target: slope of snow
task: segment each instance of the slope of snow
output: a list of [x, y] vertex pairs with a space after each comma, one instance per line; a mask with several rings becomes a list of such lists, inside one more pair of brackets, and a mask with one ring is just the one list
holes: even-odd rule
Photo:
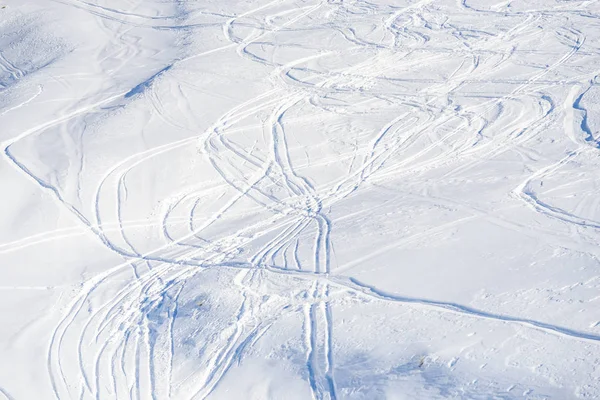
[[596, 0], [202, 0], [2, 0], [0, 12], [0, 174], [0, 399], [440, 399], [541, 399], [600, 398], [600, 2]]

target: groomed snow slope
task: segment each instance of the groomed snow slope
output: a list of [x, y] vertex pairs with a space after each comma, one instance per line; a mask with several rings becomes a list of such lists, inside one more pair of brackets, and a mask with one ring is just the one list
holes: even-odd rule
[[51, 0], [1, 0], [0, 21], [0, 398], [13, 399], [549, 399], [600, 398], [600, 1], [596, 0]]

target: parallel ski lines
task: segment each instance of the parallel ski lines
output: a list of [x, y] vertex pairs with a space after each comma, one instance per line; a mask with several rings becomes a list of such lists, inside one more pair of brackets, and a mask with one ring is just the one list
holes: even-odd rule
[[305, 305], [304, 311], [305, 319], [305, 340], [307, 348], [307, 366], [309, 374], [309, 380], [314, 400], [321, 400], [326, 399], [331, 400], [337, 399], [335, 384], [333, 376], [333, 363], [332, 334], [331, 309], [328, 298], [329, 294], [329, 289], [327, 284], [320, 284], [319, 281], [315, 281], [312, 286], [309, 298], [309, 303]]

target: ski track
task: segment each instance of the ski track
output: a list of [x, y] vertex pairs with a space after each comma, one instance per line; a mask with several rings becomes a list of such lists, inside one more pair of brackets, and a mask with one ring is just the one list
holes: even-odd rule
[[513, 323], [538, 329], [547, 333], [595, 343], [600, 342], [600, 335], [582, 332], [559, 326], [538, 321], [510, 316], [491, 313], [476, 309], [460, 304], [423, 299], [398, 296], [384, 292], [376, 288], [363, 283], [353, 278], [349, 278], [349, 288], [353, 287], [366, 294], [382, 300], [410, 304], [416, 304], [442, 310], [446, 312], [452, 312], [467, 315], [474, 318], [495, 320], [500, 322]]
[[[532, 182], [546, 178], [582, 155], [598, 156], [598, 139], [589, 127], [581, 99], [592, 87], [596, 72], [579, 74], [562, 110], [545, 94], [547, 89], [568, 83], [552, 77], [582, 51], [587, 39], [583, 32], [566, 26], [555, 32], [565, 49], [555, 60], [526, 77], [507, 79], [515, 88], [469, 107], [455, 107], [449, 99], [460, 89], [477, 82], [495, 83], [491, 76], [512, 60], [521, 40], [535, 38], [535, 26], [546, 18], [560, 18], [580, 11], [567, 5], [555, 9], [516, 11], [510, 15], [521, 19], [511, 29], [495, 34], [466, 37], [452, 26], [441, 24], [462, 47], [453, 52], [465, 58], [445, 79], [431, 80], [421, 90], [403, 96], [369, 89], [373, 82], [401, 83], [386, 74], [421, 63], [436, 63], [448, 56], [445, 50], [434, 51], [429, 36], [410, 29], [426, 19], [421, 14], [436, 2], [423, 0], [401, 8], [362, 4], [369, 16], [386, 13], [378, 22], [383, 33], [380, 43], [359, 37], [357, 30], [322, 23], [350, 44], [353, 52], [368, 51], [376, 56], [325, 72], [318, 64], [340, 53], [332, 49], [282, 63], [259, 54], [267, 47], [278, 48], [276, 36], [301, 27], [327, 10], [345, 13], [344, 3], [276, 0], [235, 15], [202, 12], [182, 15], [150, 15], [80, 0], [54, 1], [96, 16], [107, 34], [125, 29], [180, 30], [215, 26], [221, 29], [224, 45], [176, 58], [129, 89], [106, 95], [104, 100], [88, 102], [1, 142], [5, 157], [18, 172], [53, 196], [54, 200], [73, 214], [81, 226], [49, 231], [0, 245], [0, 254], [89, 234], [123, 261], [83, 283], [52, 331], [46, 363], [55, 398], [209, 398], [226, 375], [280, 318], [293, 312], [302, 314], [306, 367], [313, 399], [338, 399], [335, 373], [334, 289], [384, 302], [431, 309], [470, 318], [517, 325], [566, 338], [598, 344], [600, 335], [547, 322], [482, 310], [463, 304], [392, 294], [341, 273], [401, 244], [395, 242], [338, 269], [332, 269], [333, 233], [336, 221], [327, 216], [332, 206], [353, 195], [368, 182], [375, 184], [451, 165], [446, 177], [471, 171], [481, 163], [537, 140], [560, 110], [566, 112], [565, 133], [576, 147], [560, 160], [534, 172], [511, 192], [512, 196], [545, 217], [587, 230], [600, 230], [600, 222], [581, 217], [544, 201]], [[12, 151], [18, 144], [111, 105], [144, 100], [161, 121], [192, 136], [140, 150], [107, 167], [98, 178], [90, 204], [78, 205]], [[324, 186], [314, 185], [296, 161], [289, 126], [302, 120], [294, 114], [307, 109], [336, 113], [326, 101], [350, 92], [396, 104], [398, 112], [361, 148], [355, 143], [346, 175]], [[191, 128], [170, 115], [157, 88], [178, 81], [179, 73], [202, 57], [234, 51], [241, 60], [268, 68], [273, 88], [239, 103], [202, 130]], [[232, 323], [217, 337], [208, 338], [198, 375], [175, 382], [176, 329], [183, 294], [189, 280], [215, 268], [237, 273], [230, 290], [241, 295], [241, 303]], [[128, 182], [133, 174], [158, 157], [183, 150], [195, 145], [222, 181], [213, 187], [192, 186], [165, 200], [154, 221], [127, 219]], [[305, 295], [303, 303], [272, 306], [255, 292], [262, 282], [278, 276], [292, 276], [311, 286], [289, 296]], [[206, 233], [245, 201], [270, 216], [213, 238]], [[500, 134], [484, 140], [485, 133], [498, 122], [488, 115], [521, 108], [536, 112], [507, 124]], [[402, 240], [406, 244], [479, 217], [494, 218], [480, 210], [462, 205], [471, 215]], [[133, 233], [144, 228], [156, 228], [164, 245], [142, 250]], [[266, 147], [260, 151], [237, 142], [232, 134], [261, 129]], [[506, 17], [506, 12], [480, 9], [468, 0], [456, 0], [456, 8], [465, 13]], [[17, 85], [28, 75], [0, 53], [0, 67]], [[202, 197], [222, 190], [220, 208], [208, 215], [202, 211]], [[30, 98], [1, 112], [2, 118], [36, 100], [45, 90], [41, 84]], [[119, 43], [129, 55], [114, 71], [122, 70], [141, 51], [122, 39]], [[245, 261], [230, 261], [240, 249], [262, 240]], [[429, 134], [431, 143], [411, 154], [412, 146]], [[64, 367], [75, 357], [77, 373]], [[260, 123], [247, 124], [253, 116], [264, 116]], [[211, 17], [210, 22], [196, 22], [198, 15]], [[305, 246], [311, 249], [310, 257], [300, 255]], [[0, 394], [11, 400], [9, 393], [0, 387]], [[414, 84], [417, 80], [405, 79], [403, 84]]]
[[11, 396], [9, 394], [7, 391], [0, 387], [0, 395], [2, 395], [5, 400], [13, 400], [15, 399]]

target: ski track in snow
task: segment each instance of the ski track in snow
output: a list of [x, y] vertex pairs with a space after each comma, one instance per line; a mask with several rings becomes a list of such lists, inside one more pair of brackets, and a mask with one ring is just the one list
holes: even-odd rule
[[[393, 242], [340, 267], [336, 267], [333, 246], [337, 221], [330, 216], [332, 208], [359, 194], [365, 186], [397, 181], [445, 167], [444, 179], [474, 171], [484, 162], [513, 152], [521, 154], [564, 114], [564, 132], [572, 146], [564, 157], [534, 171], [509, 194], [541, 216], [585, 231], [592, 247], [600, 229], [600, 221], [567, 210], [544, 199], [536, 182], [548, 180], [580, 157], [598, 158], [598, 136], [588, 124], [588, 112], [579, 103], [594, 84], [597, 72], [571, 67], [569, 78], [559, 74], [583, 51], [590, 40], [572, 24], [561, 26], [554, 34], [562, 44], [546, 63], [518, 76], [497, 77], [540, 32], [535, 26], [552, 20], [567, 24], [569, 15], [595, 18], [596, 2], [570, 2], [543, 9], [514, 8], [487, 7], [480, 1], [459, 0], [453, 3], [456, 12], [476, 18], [507, 18], [510, 28], [494, 33], [461, 31], [453, 22], [432, 20], [437, 3], [430, 0], [415, 1], [399, 7], [366, 2], [286, 1], [263, 2], [239, 14], [201, 11], [168, 15], [127, 10], [114, 1], [55, 0], [59, 4], [94, 16], [108, 36], [130, 30], [177, 31], [217, 27], [221, 35], [218, 47], [178, 57], [132, 87], [90, 99], [2, 142], [3, 154], [17, 172], [51, 195], [58, 205], [71, 212], [81, 226], [58, 229], [0, 244], [0, 254], [8, 254], [39, 245], [89, 235], [123, 261], [83, 282], [54, 327], [47, 351], [46, 363], [55, 398], [209, 399], [230, 372], [276, 323], [292, 313], [301, 318], [307, 380], [314, 399], [343, 399], [336, 380], [335, 307], [341, 293], [383, 303], [430, 309], [467, 318], [514, 325], [598, 346], [600, 334], [578, 330], [563, 324], [485, 310], [465, 304], [394, 294], [353, 277], [351, 269], [401, 245]], [[39, 167], [19, 152], [19, 145], [111, 106], [129, 102], [145, 102], [152, 115], [174, 129], [189, 132], [185, 137], [136, 150], [95, 175], [94, 193], [77, 202], [59, 183], [39, 174]], [[235, 53], [242, 65], [255, 64], [267, 72], [272, 88], [240, 102], [200, 129], [170, 114], [165, 105], [184, 98], [182, 86], [189, 83], [185, 72], [206, 57]], [[353, 114], [352, 94], [366, 103], [378, 101], [397, 107], [392, 119], [380, 123], [378, 130], [347, 154], [340, 154], [348, 173], [324, 184], [309, 177], [312, 168], [329, 169], [336, 159], [326, 159], [321, 166], [300, 154], [294, 124], [311, 119], [311, 113]], [[241, 298], [238, 310], [222, 331], [202, 342], [197, 370], [184, 379], [175, 380], [181, 300], [191, 282], [217, 268], [235, 275], [229, 289]], [[151, 220], [129, 217], [128, 199], [136, 197], [134, 182], [147, 164], [193, 147], [220, 180], [186, 187], [164, 199]], [[274, 55], [284, 36], [312, 24], [327, 30], [350, 46], [345, 51], [358, 59], [363, 51], [373, 56], [337, 65], [330, 60], [343, 55], [342, 51], [312, 43], [296, 58], [284, 63]], [[424, 239], [475, 219], [483, 219], [518, 230], [525, 229], [513, 221], [489, 214], [466, 204], [456, 205], [470, 214], [405, 239], [402, 243]], [[444, 62], [449, 53], [462, 61], [435, 79], [393, 78], [393, 73]], [[340, 24], [353, 22], [353, 6], [377, 23], [381, 40]], [[303, 283], [283, 295], [290, 302], [279, 304], [264, 293], [281, 276]], [[0, 51], [0, 67], [15, 85], [30, 78]], [[498, 79], [511, 87], [504, 93], [467, 92], [476, 83], [493, 85]], [[432, 43], [433, 25], [457, 42], [453, 51]], [[144, 249], [137, 232], [154, 228], [163, 244]], [[223, 231], [221, 222], [243, 208], [265, 218], [241, 219]], [[0, 112], [4, 119], [47, 92], [41, 84], [33, 96]], [[143, 50], [124, 40], [120, 41], [128, 56], [120, 61], [122, 69]], [[551, 97], [553, 87], [570, 87], [567, 99], [561, 104]], [[265, 146], [247, 146], [238, 138], [258, 130], [255, 141]], [[478, 100], [458, 106], [460, 89]], [[209, 208], [204, 201], [216, 193], [224, 193]], [[505, 126], [490, 137], [486, 133], [499, 123]], [[386, 85], [397, 85], [398, 90], [384, 90]], [[500, 117], [504, 111], [513, 118], [509, 121]], [[427, 136], [428, 144], [416, 147]], [[1, 387], [3, 397], [13, 399]]]

